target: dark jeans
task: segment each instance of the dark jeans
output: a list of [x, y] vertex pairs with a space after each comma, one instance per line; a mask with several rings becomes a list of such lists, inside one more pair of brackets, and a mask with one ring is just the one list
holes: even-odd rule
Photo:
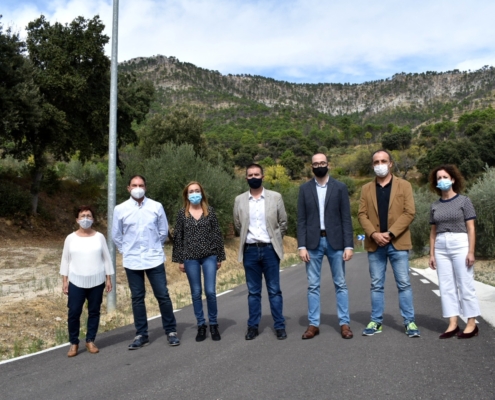
[[164, 265], [163, 263], [158, 266], [147, 270], [133, 270], [125, 268], [126, 273], [132, 297], [132, 305], [136, 334], [148, 338], [148, 326], [145, 302], [145, 281], [144, 277], [146, 272], [146, 274], [151, 285], [154, 295], [158, 302], [161, 314], [163, 328], [166, 334], [172, 332], [176, 332], [176, 321], [174, 316], [172, 303], [168, 292]]
[[257, 328], [262, 314], [261, 302], [262, 284], [262, 278], [264, 275], [266, 283], [269, 299], [271, 312], [274, 322], [274, 329], [285, 329], [285, 320], [283, 316], [283, 302], [282, 293], [280, 287], [280, 261], [271, 244], [265, 247], [245, 247], [243, 258], [247, 284], [249, 293], [248, 298], [249, 313], [248, 326]]
[[204, 325], [206, 321], [205, 320], [203, 310], [202, 294], [201, 275], [201, 269], [203, 270], [205, 294], [207, 300], [208, 316], [210, 325], [217, 325], [217, 310], [216, 287], [217, 261], [217, 256], [215, 255], [193, 260], [185, 260], [184, 265], [190, 286], [194, 311], [197, 321], [198, 326]]
[[71, 344], [79, 344], [80, 323], [80, 319], [83, 307], [86, 300], [88, 301], [88, 316], [87, 325], [86, 342], [96, 341], [95, 340], [98, 329], [100, 317], [100, 311], [105, 283], [92, 288], [80, 288], [69, 282], [68, 297], [68, 323], [69, 339]]

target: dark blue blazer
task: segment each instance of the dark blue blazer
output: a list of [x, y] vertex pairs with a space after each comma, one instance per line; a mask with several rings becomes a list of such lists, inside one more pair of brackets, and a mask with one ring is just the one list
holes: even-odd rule
[[[350, 208], [350, 202], [347, 188], [345, 184], [329, 177], [325, 201], [324, 218], [327, 241], [334, 250], [342, 250], [347, 247], [353, 248], [353, 232]], [[297, 233], [298, 247], [305, 247], [310, 250], [314, 250], [318, 247], [320, 239], [320, 226], [319, 205], [315, 179], [311, 180], [301, 185], [298, 200]]]

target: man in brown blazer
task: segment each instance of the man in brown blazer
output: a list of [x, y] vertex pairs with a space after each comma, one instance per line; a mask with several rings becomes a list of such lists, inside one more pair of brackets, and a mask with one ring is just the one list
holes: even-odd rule
[[393, 163], [390, 153], [385, 150], [377, 150], [372, 157], [372, 164], [377, 178], [362, 187], [358, 219], [365, 232], [365, 247], [368, 252], [369, 266], [371, 281], [371, 320], [363, 332], [363, 336], [371, 336], [382, 331], [382, 327], [384, 307], [384, 289], [387, 261], [390, 261], [399, 293], [399, 305], [404, 323], [406, 336], [419, 338], [420, 334], [415, 322], [412, 290], [409, 275], [409, 251], [412, 247], [411, 237], [409, 227], [414, 218], [415, 208], [412, 187], [408, 182], [391, 174]]

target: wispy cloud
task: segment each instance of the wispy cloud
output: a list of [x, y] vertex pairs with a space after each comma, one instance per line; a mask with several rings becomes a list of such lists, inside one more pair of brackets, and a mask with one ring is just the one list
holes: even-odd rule
[[[398, 72], [420, 72], [429, 70], [476, 69], [495, 62], [495, 24], [491, 21], [495, 11], [495, 2], [488, 0], [443, 0], [406, 2], [389, 0], [374, 2], [362, 0], [350, 0], [344, 3], [328, 0], [247, 1], [221, 0], [156, 0], [124, 1], [120, 0], [119, 57], [120, 61], [135, 57], [162, 54], [224, 73], [247, 73], [271, 76], [277, 79], [300, 82], [360, 82], [388, 77]], [[112, 4], [110, 0], [62, 0], [47, 2], [7, 2], [3, 21], [22, 27], [42, 13], [51, 21], [68, 22], [80, 14], [89, 17], [99, 14], [107, 26], [107, 35], [111, 35]]]

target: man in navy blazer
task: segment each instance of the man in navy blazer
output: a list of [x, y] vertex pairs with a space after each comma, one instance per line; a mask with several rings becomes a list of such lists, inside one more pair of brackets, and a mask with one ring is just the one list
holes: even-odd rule
[[315, 178], [301, 185], [298, 200], [297, 235], [300, 260], [305, 261], [308, 280], [308, 312], [309, 326], [301, 339], [310, 339], [319, 334], [320, 316], [320, 288], [321, 268], [324, 255], [326, 255], [329, 262], [336, 293], [337, 309], [342, 338], [350, 339], [354, 336], [349, 326], [350, 321], [348, 295], [348, 291], [345, 279], [345, 261], [351, 260], [353, 253], [353, 232], [348, 191], [346, 185], [328, 176], [328, 161], [325, 154], [317, 153], [312, 158], [312, 167]]

